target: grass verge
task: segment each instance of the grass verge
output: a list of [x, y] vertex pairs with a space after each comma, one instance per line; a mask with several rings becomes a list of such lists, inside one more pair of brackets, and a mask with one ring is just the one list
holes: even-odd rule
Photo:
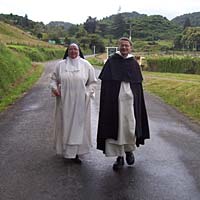
[[7, 91], [1, 96], [0, 103], [0, 112], [1, 112], [6, 109], [9, 105], [11, 105], [18, 99], [23, 96], [25, 92], [29, 90], [39, 78], [40, 77], [42, 73], [44, 68], [42, 64], [34, 63], [32, 63], [32, 68], [22, 77], [13, 84], [8, 87]]
[[179, 74], [169, 73], [147, 72], [143, 72], [144, 76], [144, 86], [145, 90], [160, 97], [168, 104], [176, 108], [182, 112], [189, 117], [190, 117], [195, 120], [195, 121], [200, 122], [200, 75]]

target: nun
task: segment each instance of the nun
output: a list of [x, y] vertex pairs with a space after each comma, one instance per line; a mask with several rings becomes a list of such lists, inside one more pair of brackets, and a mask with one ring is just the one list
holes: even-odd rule
[[62, 156], [66, 160], [72, 160], [77, 163], [81, 163], [81, 160], [79, 156], [88, 153], [92, 145], [91, 132], [91, 99], [94, 98], [95, 88], [97, 80], [93, 66], [85, 59], [78, 45], [74, 43], [69, 45], [66, 51], [63, 59], [56, 64], [54, 72], [52, 74], [50, 84], [51, 91], [53, 95], [56, 99], [55, 110], [54, 133], [54, 137], [56, 154]]

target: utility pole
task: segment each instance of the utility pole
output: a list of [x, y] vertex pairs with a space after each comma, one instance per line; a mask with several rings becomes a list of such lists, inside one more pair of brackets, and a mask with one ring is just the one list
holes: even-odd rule
[[95, 57], [96, 51], [96, 46], [94, 44], [93, 49], [93, 53]]
[[129, 38], [131, 41], [132, 30], [131, 23], [129, 23]]
[[117, 14], [119, 14], [121, 10], [121, 6], [120, 4], [117, 12]]

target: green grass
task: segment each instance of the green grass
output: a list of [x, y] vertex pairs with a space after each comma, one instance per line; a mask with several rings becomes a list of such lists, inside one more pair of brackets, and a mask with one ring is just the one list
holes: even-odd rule
[[135, 52], [136, 50], [136, 54], [137, 53], [141, 51], [155, 53], [157, 52], [169, 50], [171, 47], [172, 49], [172, 43], [173, 42], [164, 40], [154, 41], [149, 41], [135, 40], [133, 43], [133, 48]]
[[65, 50], [66, 49], [62, 47], [58, 48], [60, 47], [55, 48], [51, 47], [52, 48], [42, 47], [27, 46], [23, 45], [7, 45], [8, 48], [14, 51], [24, 55], [30, 59], [32, 61], [40, 62], [48, 60], [58, 59], [63, 57]]
[[40, 64], [33, 63], [33, 61], [44, 61], [57, 59], [62, 58], [66, 48], [59, 46], [51, 45], [46, 42], [41, 41], [29, 34], [19, 29], [18, 28], [2, 22], [0, 22], [0, 111], [4, 110], [19, 98], [27, 91], [31, 88], [41, 75], [44, 67]]
[[43, 68], [41, 65], [37, 64], [31, 62], [31, 60], [22, 54], [13, 51], [9, 49], [4, 45], [0, 43], [0, 111], [4, 110], [5, 109], [11, 104], [16, 101], [16, 99], [20, 98], [23, 94], [25, 92], [32, 87], [32, 86], [38, 79], [41, 75]]
[[200, 75], [177, 74], [172, 73], [144, 72], [144, 87], [147, 91], [160, 97], [168, 104], [175, 107], [189, 117], [193, 118], [194, 119], [199, 122], [200, 122]]
[[41, 75], [43, 71], [43, 65], [39, 64], [34, 64], [34, 66], [31, 71], [29, 71], [25, 74], [24, 75], [19, 82], [17, 82], [13, 85], [7, 88], [6, 92], [3, 93], [0, 100], [0, 112], [4, 110], [9, 106], [13, 104], [16, 100], [23, 96], [23, 94], [29, 90], [39, 78]]
[[162, 46], [168, 46], [166, 47], [171, 48], [173, 45], [173, 41], [164, 40], [160, 40], [159, 39], [158, 44]]
[[185, 82], [185, 81], [189, 82], [193, 81], [191, 82], [196, 82], [200, 83], [200, 75], [192, 74], [187, 74], [173, 73], [169, 73], [153, 72], [149, 72], [143, 71], [143, 74], [148, 77], [155, 78], [171, 79], [177, 80], [181, 81], [181, 80]]
[[26, 57], [17, 53], [13, 52], [4, 46], [5, 45], [0, 44], [0, 97], [4, 94], [8, 87], [23, 76], [31, 67], [31, 60]]
[[103, 59], [98, 58], [98, 56], [94, 56], [96, 57], [90, 57], [86, 59], [94, 66], [97, 66], [100, 67], [98, 66], [102, 67], [104, 63], [102, 60]]
[[35, 37], [31, 35], [30, 34], [23, 31], [16, 27], [0, 21], [0, 42], [6, 44], [20, 44], [32, 46], [40, 46], [51, 47], [54, 45], [51, 45], [46, 42], [41, 41], [39, 40]]

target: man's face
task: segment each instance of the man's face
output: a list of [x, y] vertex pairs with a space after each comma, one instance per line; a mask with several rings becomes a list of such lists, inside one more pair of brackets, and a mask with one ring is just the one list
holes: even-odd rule
[[129, 42], [124, 40], [121, 40], [119, 46], [119, 50], [123, 57], [124, 56], [125, 57], [131, 52], [132, 48]]

